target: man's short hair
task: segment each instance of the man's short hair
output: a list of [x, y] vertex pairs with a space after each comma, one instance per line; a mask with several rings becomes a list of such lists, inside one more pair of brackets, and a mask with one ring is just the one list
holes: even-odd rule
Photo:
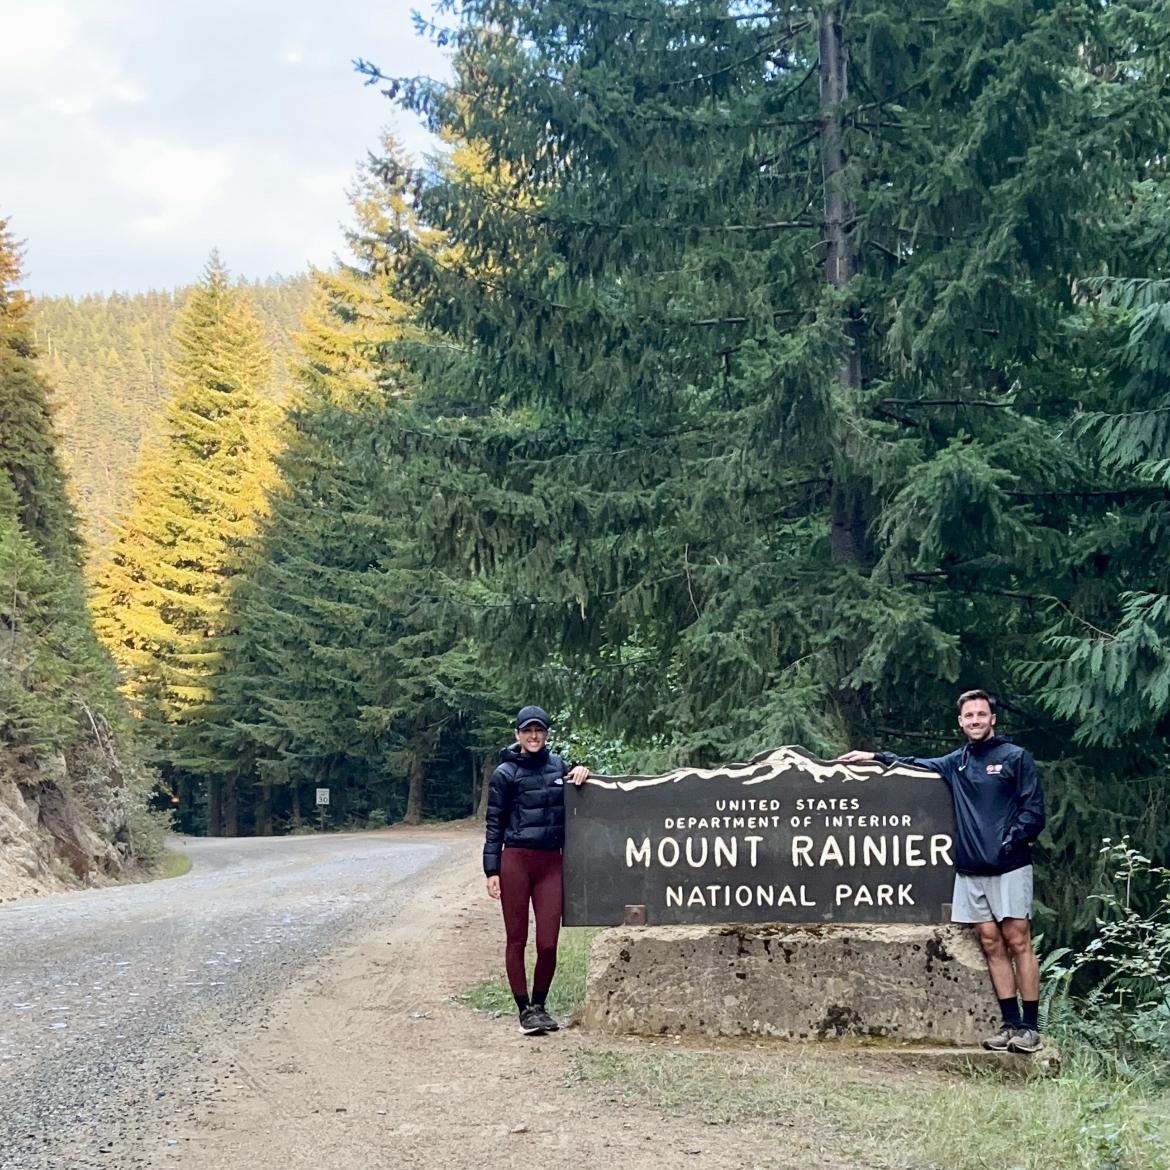
[[961, 715], [964, 706], [968, 701], [983, 700], [988, 704], [991, 714], [996, 714], [996, 701], [994, 697], [982, 689], [973, 689], [961, 693], [957, 700], [957, 712]]

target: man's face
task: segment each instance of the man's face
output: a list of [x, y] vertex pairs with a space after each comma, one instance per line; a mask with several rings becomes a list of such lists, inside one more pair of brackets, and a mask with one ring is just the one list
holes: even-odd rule
[[961, 729], [971, 743], [976, 743], [990, 738], [994, 733], [996, 717], [992, 712], [987, 701], [982, 699], [973, 699], [964, 703], [959, 714], [958, 722]]
[[533, 722], [528, 724], [524, 727], [516, 730], [516, 739], [523, 751], [533, 754], [538, 753], [545, 745], [547, 738], [548, 730], [538, 723]]

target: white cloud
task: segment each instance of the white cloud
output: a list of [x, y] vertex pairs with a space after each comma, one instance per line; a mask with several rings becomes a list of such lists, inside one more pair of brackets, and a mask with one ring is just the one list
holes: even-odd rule
[[4, 37], [0, 39], [0, 95], [6, 101], [75, 117], [110, 99], [127, 100], [126, 95], [142, 93], [140, 87], [126, 74], [122, 63], [123, 51], [102, 43], [102, 39], [92, 34], [106, 22], [125, 14], [123, 0], [102, 0], [101, 5], [83, 0], [8, 0], [4, 16]]
[[97, 101], [94, 92], [64, 92], [57, 96], [52, 96], [46, 99], [44, 108], [47, 112], [59, 115], [65, 118], [75, 118], [88, 113], [93, 109]]
[[57, 293], [173, 286], [193, 279], [214, 245], [234, 272], [249, 276], [295, 272], [309, 262], [324, 264], [345, 248], [341, 225], [351, 221], [346, 195], [356, 169], [387, 123], [416, 152], [431, 146], [429, 135], [354, 75], [351, 60], [371, 57], [390, 73], [445, 72], [441, 57], [411, 32], [410, 9], [430, 0], [385, 0], [377, 5], [325, 6], [315, 0], [63, 0], [0, 0], [4, 13], [0, 43], [0, 156], [21, 161], [5, 173], [0, 193], [0, 216], [10, 217], [13, 233], [27, 241], [26, 262], [32, 291]]
[[193, 148], [182, 144], [149, 138], [133, 138], [110, 151], [109, 175], [126, 190], [163, 202], [175, 202], [192, 206], [202, 206], [221, 189], [231, 169], [227, 153], [221, 150]]
[[[350, 218], [344, 191], [352, 184], [353, 168], [308, 170], [303, 159], [293, 151], [270, 149], [233, 155], [230, 178], [206, 206], [197, 226], [203, 230], [204, 252], [217, 245], [226, 263], [235, 271], [261, 276], [277, 270], [287, 274], [303, 269], [309, 263], [328, 265], [344, 245], [342, 224]], [[233, 208], [247, 208], [247, 216], [233, 214]]]
[[5, 35], [0, 41], [0, 72], [10, 77], [21, 74], [33, 75], [59, 62], [71, 47], [77, 34], [79, 23], [71, 10], [72, 5], [62, 0], [9, 0], [3, 15]]
[[112, 96], [121, 101], [128, 104], [137, 104], [145, 100], [147, 95], [145, 90], [132, 81], [119, 81], [112, 86], [110, 91]]
[[159, 236], [183, 229], [199, 222], [204, 212], [223, 196], [234, 167], [227, 151], [214, 149], [197, 149], [182, 144], [146, 138], [135, 138], [108, 152], [110, 178], [128, 194], [154, 205], [149, 212], [131, 217], [126, 224], [134, 234]]

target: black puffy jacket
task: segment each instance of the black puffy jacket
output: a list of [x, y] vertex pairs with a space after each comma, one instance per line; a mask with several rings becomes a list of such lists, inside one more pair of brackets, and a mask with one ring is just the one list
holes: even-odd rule
[[499, 874], [503, 846], [551, 850], [561, 849], [564, 843], [564, 780], [567, 770], [565, 762], [546, 748], [536, 755], [525, 754], [517, 743], [501, 751], [501, 761], [490, 778], [483, 863], [485, 876]]

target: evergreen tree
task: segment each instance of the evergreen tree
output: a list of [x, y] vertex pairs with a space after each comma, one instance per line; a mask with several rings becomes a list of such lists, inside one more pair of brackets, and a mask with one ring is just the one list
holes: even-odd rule
[[18, 287], [21, 256], [4, 220], [0, 220], [0, 585], [3, 625], [0, 642], [4, 670], [0, 674], [0, 743], [47, 751], [60, 748], [78, 729], [68, 699], [70, 666], [77, 664], [79, 544], [56, 451], [47, 387], [35, 369], [33, 341], [28, 319], [29, 299]]
[[[127, 509], [129, 484], [145, 436], [153, 434], [171, 388], [166, 376], [176, 316], [192, 290], [124, 295], [43, 298], [33, 306], [30, 315], [41, 368], [55, 392], [55, 415], [61, 436], [61, 456], [76, 494], [91, 546], [90, 562], [102, 562], [117, 517]], [[286, 399], [289, 381], [285, 368], [292, 337], [310, 297], [313, 282], [306, 276], [239, 285], [262, 322], [266, 344], [274, 357], [274, 375], [262, 392], [277, 403]]]
[[[702, 761], [796, 740], [823, 751], [886, 737], [940, 747], [952, 739], [951, 700], [957, 683], [992, 688], [1050, 769], [1057, 794], [1086, 761], [1066, 756], [1068, 726], [1049, 721], [1017, 673], [1047, 625], [1044, 606], [1068, 603], [1078, 583], [1059, 571], [1095, 527], [1083, 504], [1100, 488], [1097, 460], [1068, 439], [1072, 414], [1104, 391], [1100, 328], [1071, 328], [1087, 274], [1115, 271], [1125, 245], [1111, 229], [1138, 180], [1158, 170], [1170, 117], [1159, 38], [1166, 4], [1056, 0], [946, 5], [869, 0], [811, 5], [471, 0], [443, 36], [455, 45], [455, 84], [391, 80], [390, 93], [485, 158], [491, 183], [442, 167], [412, 175], [419, 215], [451, 245], [442, 255], [405, 234], [394, 238], [402, 288], [435, 338], [404, 349], [425, 395], [434, 396], [425, 441], [435, 461], [458, 467], [420, 508], [424, 545], [455, 574], [470, 568], [492, 595], [478, 627], [494, 654], [565, 661], [572, 669], [549, 673], [583, 714], [620, 732], [637, 726], [663, 738], [668, 757]], [[1083, 825], [1055, 818], [1054, 854], [1072, 867], [1084, 850]]]
[[[1036, 494], [1075, 487], [1082, 472], [1047, 422], [1067, 417], [1081, 353], [1048, 342], [1072, 304], [1072, 280], [1112, 246], [1090, 228], [1127, 186], [1166, 112], [1154, 85], [1117, 86], [1125, 4], [1101, 16], [1084, 2], [952, 7], [941, 20], [934, 5], [529, 4], [488, 1], [462, 6], [454, 89], [406, 82], [400, 93], [438, 129], [482, 147], [497, 174], [514, 178], [494, 189], [451, 171], [417, 176], [422, 216], [458, 246], [457, 263], [403, 236], [404, 286], [418, 300], [423, 323], [448, 336], [468, 355], [455, 374], [478, 404], [482, 481], [452, 484], [437, 531], [451, 556], [504, 567], [500, 591], [539, 596], [538, 617], [522, 604], [499, 631], [500, 644], [518, 646], [534, 633], [548, 650], [590, 661], [616, 647], [635, 647], [624, 700], [592, 714], [629, 720], [636, 711], [689, 756], [745, 750], [775, 735], [821, 745], [873, 731], [911, 701], [929, 703], [992, 657], [973, 600], [960, 600], [941, 621], [936, 592], [993, 599], [1028, 590], [1049, 568], [1061, 539], [1059, 519], [1035, 507]], [[430, 385], [434, 351], [416, 355]], [[1084, 152], [1119, 165], [1083, 166]]]
[[[273, 413], [262, 395], [271, 365], [258, 322], [242, 294], [231, 287], [226, 269], [213, 253], [202, 282], [188, 299], [175, 326], [174, 394], [165, 411], [158, 440], [147, 450], [136, 473], [131, 510], [121, 527], [109, 564], [102, 573], [94, 605], [98, 628], [126, 675], [126, 691], [156, 746], [159, 765], [178, 793], [181, 820], [187, 829], [202, 822], [200, 803], [205, 760], [193, 725], [206, 718], [211, 684], [233, 632], [224, 625], [224, 605], [229, 585], [264, 504], [263, 494], [270, 472]], [[216, 773], [207, 782], [206, 823], [212, 833], [235, 832], [234, 790]]]
[[[1101, 468], [1100, 487], [1085, 504], [1081, 533], [1069, 568], [1074, 587], [1068, 591], [1034, 660], [1020, 673], [1053, 714], [1072, 725], [1076, 739], [1091, 748], [1097, 771], [1114, 777], [1130, 794], [1130, 821], [1121, 827], [1147, 848], [1157, 848], [1170, 792], [1170, 509], [1170, 283], [1160, 277], [1108, 277], [1086, 283], [1086, 305], [1077, 324], [1114, 338], [1101, 364], [1101, 391], [1078, 421], [1078, 434]], [[1132, 269], [1165, 272], [1170, 261], [1170, 200], [1166, 184], [1146, 180], [1138, 185], [1127, 218], [1133, 244]]]
[[20, 254], [9, 232], [7, 220], [0, 220], [0, 387], [0, 457], [15, 497], [11, 501], [17, 522], [40, 553], [64, 572], [76, 568], [80, 549], [72, 510], [67, 498], [64, 475], [57, 456], [47, 388], [34, 365], [35, 349], [29, 321], [30, 299], [16, 287], [20, 271]]
[[[280, 480], [248, 568], [232, 589], [232, 623], [239, 633], [218, 688], [226, 725], [204, 725], [205, 738], [218, 744], [224, 762], [247, 760], [259, 788], [254, 821], [258, 832], [272, 831], [275, 813], [299, 822], [305, 800], [318, 785], [332, 789], [331, 817], [360, 820], [375, 814], [416, 823], [424, 813], [424, 786], [429, 778], [434, 812], [468, 813], [474, 794], [466, 782], [470, 727], [476, 718], [499, 719], [490, 675], [485, 678], [462, 632], [434, 601], [434, 580], [416, 551], [407, 485], [417, 471], [395, 449], [409, 392], [393, 367], [378, 366], [376, 357], [411, 330], [396, 294], [384, 238], [392, 221], [411, 231], [411, 212], [401, 190], [382, 182], [379, 165], [364, 169], [351, 197], [359, 228], [351, 237], [360, 264], [318, 275], [320, 298], [302, 333], [298, 397], [289, 414], [286, 443], [277, 460]], [[395, 158], [399, 148], [389, 139], [383, 146]]]
[[[20, 255], [4, 221], [0, 219], [0, 772], [35, 790], [55, 789], [50, 796], [62, 810], [75, 809], [109, 844], [118, 843], [123, 861], [146, 857], [158, 843], [142, 822], [145, 783], [108, 659], [98, 645], [85, 608], [76, 525], [56, 451], [48, 388], [36, 367], [28, 298], [17, 288]], [[86, 877], [88, 860], [75, 851], [66, 858]], [[113, 870], [119, 866], [107, 856], [104, 863]]]

